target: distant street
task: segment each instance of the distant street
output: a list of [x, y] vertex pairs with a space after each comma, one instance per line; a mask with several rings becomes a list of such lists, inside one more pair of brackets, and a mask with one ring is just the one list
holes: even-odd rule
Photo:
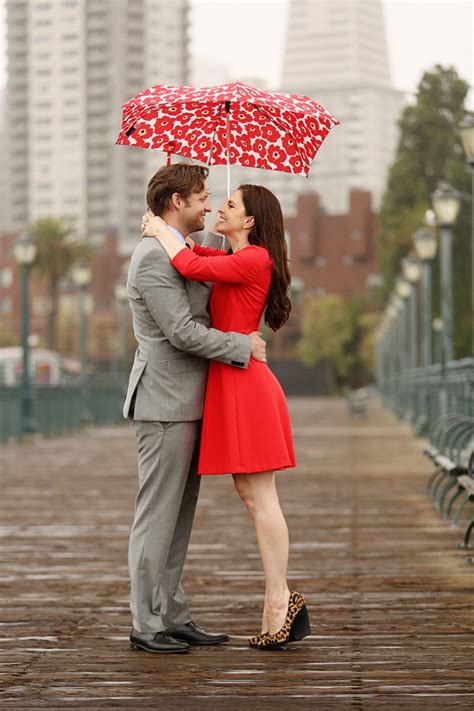
[[306, 595], [312, 623], [312, 637], [281, 652], [261, 652], [248, 648], [247, 637], [258, 630], [263, 596], [263, 577], [251, 522], [235, 491], [231, 477], [206, 477], [203, 485], [184, 580], [195, 620], [206, 629], [229, 632], [232, 641], [220, 647], [194, 647], [188, 655], [149, 655], [129, 649], [127, 546], [136, 489], [136, 455], [133, 429], [129, 426], [97, 429], [77, 435], [0, 448], [1, 521], [0, 682], [2, 708], [55, 709], [100, 708], [182, 710], [318, 709], [325, 710], [466, 709], [474, 708], [472, 615], [474, 568], [467, 564], [468, 553], [455, 549], [462, 532], [450, 530], [431, 506], [424, 489], [431, 469], [410, 429], [371, 401], [368, 419], [349, 417], [344, 400], [290, 398], [298, 464], [297, 469], [278, 474], [279, 490], [291, 535], [290, 586]]

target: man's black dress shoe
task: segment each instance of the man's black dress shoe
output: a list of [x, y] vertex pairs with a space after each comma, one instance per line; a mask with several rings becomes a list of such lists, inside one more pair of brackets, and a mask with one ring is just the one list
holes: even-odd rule
[[177, 640], [185, 642], [189, 645], [209, 645], [220, 644], [229, 640], [228, 635], [219, 633], [208, 633], [201, 629], [199, 629], [195, 623], [191, 621], [189, 623], [172, 628], [166, 630], [166, 634]]
[[130, 635], [130, 647], [133, 649], [141, 649], [148, 652], [157, 653], [181, 653], [188, 652], [190, 648], [188, 644], [173, 638], [166, 632], [163, 631], [156, 633], [152, 640], [143, 639], [134, 629]]

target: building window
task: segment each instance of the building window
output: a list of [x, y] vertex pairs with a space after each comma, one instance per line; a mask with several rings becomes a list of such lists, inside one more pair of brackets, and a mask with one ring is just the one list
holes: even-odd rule
[[3, 315], [10, 315], [12, 311], [12, 301], [10, 297], [3, 297], [5, 298], [0, 298], [0, 313]]
[[50, 311], [50, 301], [49, 297], [43, 296], [37, 296], [32, 302], [34, 314], [38, 316], [42, 316], [47, 315]]
[[316, 289], [315, 292], [316, 297], [320, 298], [324, 298], [327, 294], [326, 288], [320, 287]]
[[343, 264], [346, 266], [352, 266], [354, 262], [354, 259], [352, 255], [344, 255], [343, 260]]
[[10, 288], [13, 282], [13, 271], [11, 267], [0, 268], [0, 286], [4, 288]]
[[326, 265], [326, 259], [323, 257], [320, 256], [316, 258], [315, 263], [317, 267], [325, 267]]

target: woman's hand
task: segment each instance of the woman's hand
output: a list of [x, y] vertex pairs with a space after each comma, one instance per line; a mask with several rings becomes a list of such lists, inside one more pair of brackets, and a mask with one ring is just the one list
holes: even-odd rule
[[147, 209], [146, 213], [142, 214], [141, 231], [143, 237], [143, 234], [147, 224], [151, 218], [152, 216], [153, 218], [154, 214], [150, 209]]
[[193, 251], [194, 249], [195, 243], [193, 239], [188, 236], [188, 237], [185, 238], [185, 242], [190, 246]]
[[[171, 260], [181, 251], [186, 249], [185, 244], [169, 231], [167, 224], [161, 217], [153, 215], [149, 210], [142, 218], [142, 237], [153, 237], [158, 240]], [[193, 247], [194, 242], [191, 240]]]
[[143, 236], [156, 237], [154, 238], [160, 239], [163, 235], [168, 233], [166, 222], [162, 218], [158, 216], [152, 216], [147, 220], [142, 233]]

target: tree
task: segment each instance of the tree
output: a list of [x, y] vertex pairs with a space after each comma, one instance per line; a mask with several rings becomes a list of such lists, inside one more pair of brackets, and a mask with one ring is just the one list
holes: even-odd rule
[[339, 296], [331, 295], [320, 299], [308, 295], [305, 300], [301, 325], [302, 336], [297, 345], [297, 354], [305, 365], [312, 366], [325, 360], [331, 363], [338, 384], [347, 381], [353, 362], [353, 357], [348, 351], [347, 347], [353, 337], [353, 328], [347, 306]]
[[58, 295], [60, 281], [65, 279], [73, 263], [82, 258], [89, 259], [92, 254], [92, 247], [85, 242], [73, 239], [75, 231], [65, 220], [49, 217], [37, 219], [30, 227], [30, 233], [37, 243], [37, 255], [33, 268], [37, 270], [41, 278], [46, 282], [51, 305], [48, 320], [48, 333], [47, 340], [48, 348], [56, 351], [57, 343]]
[[365, 299], [358, 297], [345, 301], [337, 295], [330, 295], [324, 298], [317, 298], [308, 295], [304, 303], [301, 327], [302, 335], [297, 345], [297, 354], [305, 365], [313, 366], [324, 360], [331, 365], [338, 388], [344, 386], [359, 387], [366, 384], [372, 379], [373, 361], [373, 338], [374, 328], [380, 317], [376, 314], [369, 312]]
[[[437, 65], [430, 71], [425, 72], [418, 87], [415, 102], [404, 109], [399, 122], [400, 136], [396, 155], [390, 170], [379, 217], [378, 252], [381, 271], [385, 279], [381, 296], [385, 301], [400, 270], [400, 260], [411, 248], [411, 235], [422, 225], [425, 211], [431, 207], [431, 196], [440, 181], [445, 181], [464, 194], [470, 194], [470, 177], [466, 168], [458, 127], [466, 112], [464, 102], [469, 86], [458, 75], [454, 68]], [[471, 324], [469, 303], [471, 251], [470, 236], [470, 204], [465, 201], [455, 227], [453, 247], [455, 333], [455, 352], [457, 357], [470, 354], [470, 332]], [[439, 264], [437, 259], [433, 265], [434, 285], [433, 294], [434, 304], [439, 303]]]

